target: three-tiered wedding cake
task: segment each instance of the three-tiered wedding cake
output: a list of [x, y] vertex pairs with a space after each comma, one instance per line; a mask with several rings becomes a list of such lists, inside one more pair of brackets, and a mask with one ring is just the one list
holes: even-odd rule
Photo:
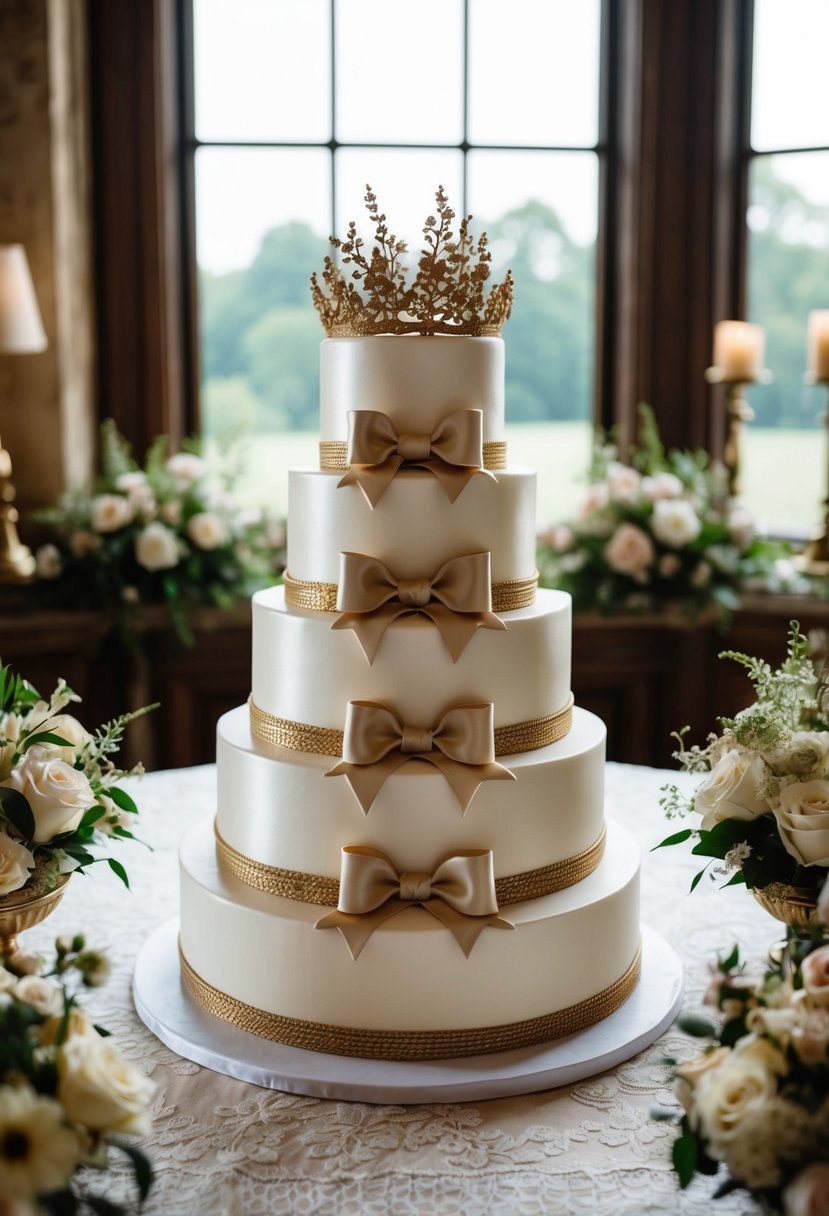
[[485, 237], [472, 244], [464, 220], [454, 238], [446, 199], [438, 192], [438, 218], [427, 221], [425, 248], [413, 286], [405, 285], [397, 245], [368, 194], [379, 242], [367, 261], [352, 227], [340, 250], [366, 294], [362, 297], [331, 260], [313, 294], [329, 336], [321, 345], [321, 467], [291, 470], [287, 570], [284, 586], [258, 593], [253, 600], [253, 671], [250, 703], [223, 716], [218, 728], [218, 805], [215, 826], [195, 828], [182, 845], [181, 960], [186, 988], [211, 1013], [264, 1038], [324, 1052], [393, 1059], [426, 1059], [490, 1052], [554, 1039], [589, 1026], [621, 1005], [636, 983], [639, 965], [638, 848], [628, 835], [603, 817], [604, 726], [571, 703], [569, 596], [535, 587], [535, 471], [508, 465], [504, 432], [504, 353], [499, 331], [512, 303], [510, 277], [483, 298], [488, 259]]

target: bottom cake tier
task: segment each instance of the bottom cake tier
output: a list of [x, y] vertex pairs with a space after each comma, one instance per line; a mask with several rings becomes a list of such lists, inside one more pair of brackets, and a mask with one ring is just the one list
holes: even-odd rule
[[319, 930], [314, 926], [331, 909], [262, 893], [224, 872], [217, 860], [212, 821], [199, 824], [185, 837], [181, 851], [181, 949], [183, 982], [192, 997], [213, 1014], [249, 1032], [297, 1047], [343, 1055], [391, 1059], [434, 1059], [494, 1052], [544, 1042], [584, 1029], [616, 1010], [635, 987], [639, 968], [639, 850], [632, 837], [617, 825], [609, 822], [605, 856], [595, 871], [576, 885], [552, 895], [501, 908], [512, 929], [484, 928], [467, 958], [449, 929], [419, 905], [407, 908], [377, 928], [355, 960], [337, 929]]

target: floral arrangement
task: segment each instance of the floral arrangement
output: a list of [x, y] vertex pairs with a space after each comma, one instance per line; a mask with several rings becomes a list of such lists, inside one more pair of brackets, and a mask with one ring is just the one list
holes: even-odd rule
[[[683, 1018], [679, 1024], [686, 1032], [709, 1040], [704, 1053], [680, 1064], [673, 1060], [676, 1095], [683, 1109], [679, 1136], [673, 1145], [673, 1162], [682, 1188], [698, 1173], [716, 1175], [724, 1163], [728, 1174], [715, 1193], [715, 1199], [738, 1188], [748, 1188], [767, 1210], [783, 1210], [786, 1216], [816, 1216], [829, 1210], [829, 945], [820, 944], [820, 933], [812, 939], [797, 944], [758, 982], [752, 982], [745, 973], [737, 948], [714, 965], [705, 1001], [723, 1014], [719, 1027], [700, 1017]], [[657, 1118], [676, 1119], [674, 1110], [662, 1109], [653, 1112]], [[821, 913], [829, 920], [828, 897]]]
[[728, 650], [721, 655], [744, 666], [756, 692], [756, 702], [734, 718], [720, 718], [721, 734], [710, 736], [705, 747], [684, 748], [684, 730], [675, 735], [680, 745], [675, 757], [686, 771], [704, 774], [704, 779], [689, 799], [674, 784], [664, 787], [661, 804], [670, 818], [694, 813], [702, 817], [698, 824], [667, 837], [657, 848], [694, 840], [693, 854], [711, 859], [693, 880], [692, 890], [715, 859], [720, 863], [715, 870], [731, 886], [744, 884], [750, 889], [765, 890], [779, 884], [797, 889], [814, 898], [825, 882], [829, 865], [829, 676], [823, 658], [799, 629], [798, 622], [791, 622], [785, 661], [775, 670], [765, 661]]
[[34, 1216], [39, 1213], [67, 1216], [86, 1211], [112, 1216], [127, 1210], [109, 1200], [90, 1195], [78, 1197], [72, 1180], [81, 1165], [106, 1171], [112, 1149], [124, 1152], [131, 1161], [140, 1201], [146, 1197], [152, 1182], [151, 1166], [142, 1152], [124, 1136], [145, 1136], [150, 1129], [149, 1105], [155, 1086], [111, 1045], [107, 1031], [94, 1025], [77, 1001], [82, 986], [95, 987], [106, 981], [109, 962], [100, 952], [87, 948], [83, 937], [57, 938], [54, 964], [48, 970], [40, 958], [20, 951], [2, 958], [0, 968], [0, 1209], [11, 1216]]
[[103, 860], [127, 886], [128, 878], [122, 863], [107, 853], [113, 841], [132, 838], [137, 808], [131, 796], [118, 784], [123, 777], [142, 773], [140, 764], [128, 773], [116, 767], [111, 757], [117, 752], [126, 724], [155, 707], [148, 707], [123, 716], [90, 733], [65, 709], [71, 703], [80, 701], [62, 679], [48, 701], [8, 666], [0, 666], [0, 912], [5, 904], [19, 902], [23, 887], [28, 895], [44, 894], [55, 889], [61, 876]]
[[101, 431], [102, 474], [91, 493], [78, 489], [64, 494], [55, 507], [35, 513], [34, 519], [55, 529], [56, 541], [41, 545], [36, 554], [38, 579], [50, 605], [113, 609], [122, 621], [139, 607], [151, 604], [166, 604], [171, 624], [182, 641], [193, 641], [187, 615], [195, 605], [206, 604], [226, 608], [256, 588], [275, 582], [284, 569], [285, 527], [259, 509], [243, 509], [234, 492], [242, 470], [234, 453], [212, 460], [201, 454], [195, 441], [185, 450], [168, 456], [168, 440], [162, 436], [151, 447], [143, 469], [133, 460], [129, 446], [109, 421]]
[[750, 513], [727, 499], [725, 469], [711, 462], [706, 452], [665, 451], [650, 406], [640, 405], [640, 446], [632, 451], [632, 467], [618, 461], [616, 448], [601, 436], [593, 450], [588, 489], [575, 518], [547, 529], [539, 538], [538, 564], [542, 583], [570, 592], [576, 609], [597, 609], [602, 612], [647, 610], [665, 602], [680, 602], [694, 610], [713, 604], [725, 612], [739, 607], [738, 587], [754, 584], [778, 590], [796, 578], [784, 557], [786, 546], [757, 538]]

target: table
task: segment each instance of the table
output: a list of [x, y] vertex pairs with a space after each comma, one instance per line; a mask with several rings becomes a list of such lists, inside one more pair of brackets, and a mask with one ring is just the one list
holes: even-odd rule
[[[131, 895], [102, 867], [73, 880], [61, 905], [47, 923], [26, 935], [27, 946], [45, 948], [56, 934], [83, 929], [89, 943], [106, 947], [115, 966], [111, 982], [87, 995], [86, 1008], [115, 1034], [119, 1049], [155, 1080], [154, 1128], [145, 1145], [158, 1176], [145, 1210], [148, 1216], [273, 1216], [323, 1212], [328, 1216], [537, 1216], [619, 1216], [652, 1213], [710, 1216], [711, 1180], [697, 1179], [685, 1194], [678, 1191], [670, 1165], [671, 1126], [650, 1120], [650, 1106], [671, 1101], [662, 1056], [695, 1054], [694, 1043], [672, 1029], [650, 1049], [615, 1070], [566, 1088], [522, 1097], [451, 1105], [382, 1107], [293, 1096], [254, 1087], [208, 1071], [174, 1055], [148, 1032], [133, 1010], [130, 991], [133, 963], [142, 942], [156, 925], [176, 913], [178, 904], [177, 842], [190, 824], [214, 810], [215, 768], [208, 766], [151, 774], [130, 787], [142, 810], [142, 835], [153, 851], [127, 843], [120, 852], [133, 880]], [[736, 942], [759, 965], [778, 935], [772, 922], [742, 890], [719, 891], [705, 882], [690, 896], [687, 889], [699, 863], [685, 848], [647, 851], [671, 831], [658, 805], [659, 789], [669, 779], [686, 786], [693, 778], [644, 767], [607, 765], [607, 810], [635, 834], [643, 848], [643, 916], [678, 949], [686, 968], [686, 1009], [698, 1009], [707, 979], [706, 960]], [[715, 1204], [717, 1216], [745, 1216], [760, 1210], [739, 1192]], [[127, 1170], [111, 1175], [105, 1194], [114, 1200], [127, 1195]], [[89, 1189], [101, 1191], [100, 1175], [92, 1175]]]

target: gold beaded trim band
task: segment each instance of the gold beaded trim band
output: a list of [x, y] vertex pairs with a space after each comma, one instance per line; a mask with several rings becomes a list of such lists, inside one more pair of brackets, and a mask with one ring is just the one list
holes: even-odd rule
[[[216, 826], [215, 830], [217, 854], [232, 875], [245, 884], [266, 893], [301, 902], [336, 907], [339, 899], [340, 879], [279, 868], [255, 860], [237, 851], [222, 838]], [[537, 869], [495, 879], [495, 893], [499, 907], [545, 896], [574, 885], [591, 874], [597, 867], [604, 853], [606, 832], [604, 828], [599, 838], [579, 854]]]
[[224, 993], [204, 980], [194, 971], [180, 950], [182, 977], [187, 991], [194, 1001], [213, 1015], [249, 1033], [294, 1047], [343, 1056], [395, 1060], [422, 1060], [452, 1058], [504, 1051], [546, 1042], [582, 1031], [602, 1020], [618, 1009], [631, 994], [639, 978], [641, 962], [641, 946], [630, 965], [620, 978], [602, 991], [562, 1010], [528, 1020], [493, 1026], [442, 1031], [372, 1030], [331, 1025], [284, 1016], [259, 1009]]
[[[288, 606], [319, 612], [337, 612], [338, 584], [323, 582], [296, 580], [287, 571], [283, 577], [285, 589], [285, 601]], [[496, 613], [509, 611], [527, 607], [533, 604], [538, 583], [537, 571], [532, 577], [493, 583], [491, 589], [492, 602], [491, 611]]]
[[[344, 732], [335, 728], [318, 727], [281, 718], [261, 709], [249, 698], [250, 723], [253, 736], [260, 741], [292, 750], [330, 756], [342, 756]], [[565, 737], [570, 730], [572, 719], [573, 698], [571, 693], [567, 706], [553, 714], [527, 721], [494, 728], [495, 755], [510, 755], [538, 749], [549, 745]]]
[[[347, 461], [347, 442], [342, 440], [319, 441], [320, 471], [345, 472], [350, 467]], [[483, 468], [490, 470], [503, 469], [507, 468], [507, 440], [490, 440], [483, 442]]]

